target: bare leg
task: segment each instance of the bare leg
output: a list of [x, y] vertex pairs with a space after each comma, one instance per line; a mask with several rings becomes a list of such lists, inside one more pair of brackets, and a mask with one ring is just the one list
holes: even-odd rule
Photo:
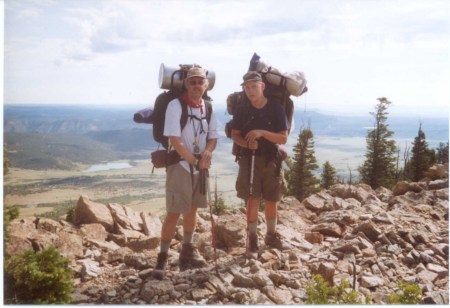
[[190, 211], [186, 214], [184, 214], [183, 219], [183, 232], [186, 233], [193, 233], [195, 229], [197, 216], [196, 214], [197, 212], [197, 208], [193, 206], [192, 206]]
[[176, 225], [180, 215], [179, 213], [167, 213], [167, 215], [162, 226], [161, 237], [161, 241], [171, 241], [175, 235]]
[[267, 233], [274, 234], [275, 232], [276, 223], [277, 217], [277, 202], [269, 201], [265, 200], [265, 216], [267, 224]]

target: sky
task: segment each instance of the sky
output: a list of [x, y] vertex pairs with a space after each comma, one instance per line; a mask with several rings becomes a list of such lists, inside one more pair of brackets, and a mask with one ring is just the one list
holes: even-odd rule
[[251, 57], [255, 52], [271, 65], [283, 72], [302, 71], [307, 79], [308, 92], [300, 97], [293, 97], [296, 108], [319, 111], [327, 114], [366, 115], [373, 111], [379, 97], [387, 97], [392, 103], [388, 110], [391, 115], [408, 116], [448, 116], [450, 97], [450, 1], [424, 0], [339, 0], [251, 0], [243, 1], [163, 0], [3, 0], [4, 4], [4, 104], [61, 104], [125, 106], [130, 105], [145, 107], [152, 104], [159, 93], [159, 70], [162, 63], [169, 67], [195, 63], [216, 73], [215, 86], [209, 93], [217, 105], [225, 106], [228, 94], [241, 90], [242, 75], [247, 71]]

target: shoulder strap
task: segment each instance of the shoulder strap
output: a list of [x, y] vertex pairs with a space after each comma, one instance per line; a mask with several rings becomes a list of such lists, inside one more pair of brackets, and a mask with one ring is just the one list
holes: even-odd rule
[[[180, 125], [182, 131], [187, 122], [188, 116], [188, 112], [186, 103], [184, 103], [179, 97], [179, 101], [180, 103], [182, 108], [182, 112], [180, 120]], [[209, 125], [211, 117], [212, 111], [212, 105], [210, 100], [204, 100], [205, 104], [206, 114], [206, 118]]]
[[206, 114], [207, 123], [209, 124], [210, 122], [212, 111], [212, 105], [210, 100], [205, 100]]
[[188, 116], [187, 106], [185, 102], [180, 99], [182, 98], [178, 98], [182, 108], [182, 111], [180, 119], [180, 126], [182, 131], [187, 122]]

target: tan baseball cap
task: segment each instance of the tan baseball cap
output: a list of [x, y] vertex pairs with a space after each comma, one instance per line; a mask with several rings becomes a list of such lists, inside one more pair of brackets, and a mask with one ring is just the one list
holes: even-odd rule
[[206, 79], [206, 71], [199, 67], [193, 67], [188, 70], [186, 78], [187, 79], [194, 77], [200, 77]]

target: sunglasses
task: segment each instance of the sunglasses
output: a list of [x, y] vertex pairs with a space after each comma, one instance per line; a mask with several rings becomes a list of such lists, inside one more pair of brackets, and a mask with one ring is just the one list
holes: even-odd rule
[[202, 85], [206, 82], [205, 81], [204, 79], [201, 79], [197, 80], [190, 80], [188, 81], [189, 85], [193, 86], [198, 85]]

